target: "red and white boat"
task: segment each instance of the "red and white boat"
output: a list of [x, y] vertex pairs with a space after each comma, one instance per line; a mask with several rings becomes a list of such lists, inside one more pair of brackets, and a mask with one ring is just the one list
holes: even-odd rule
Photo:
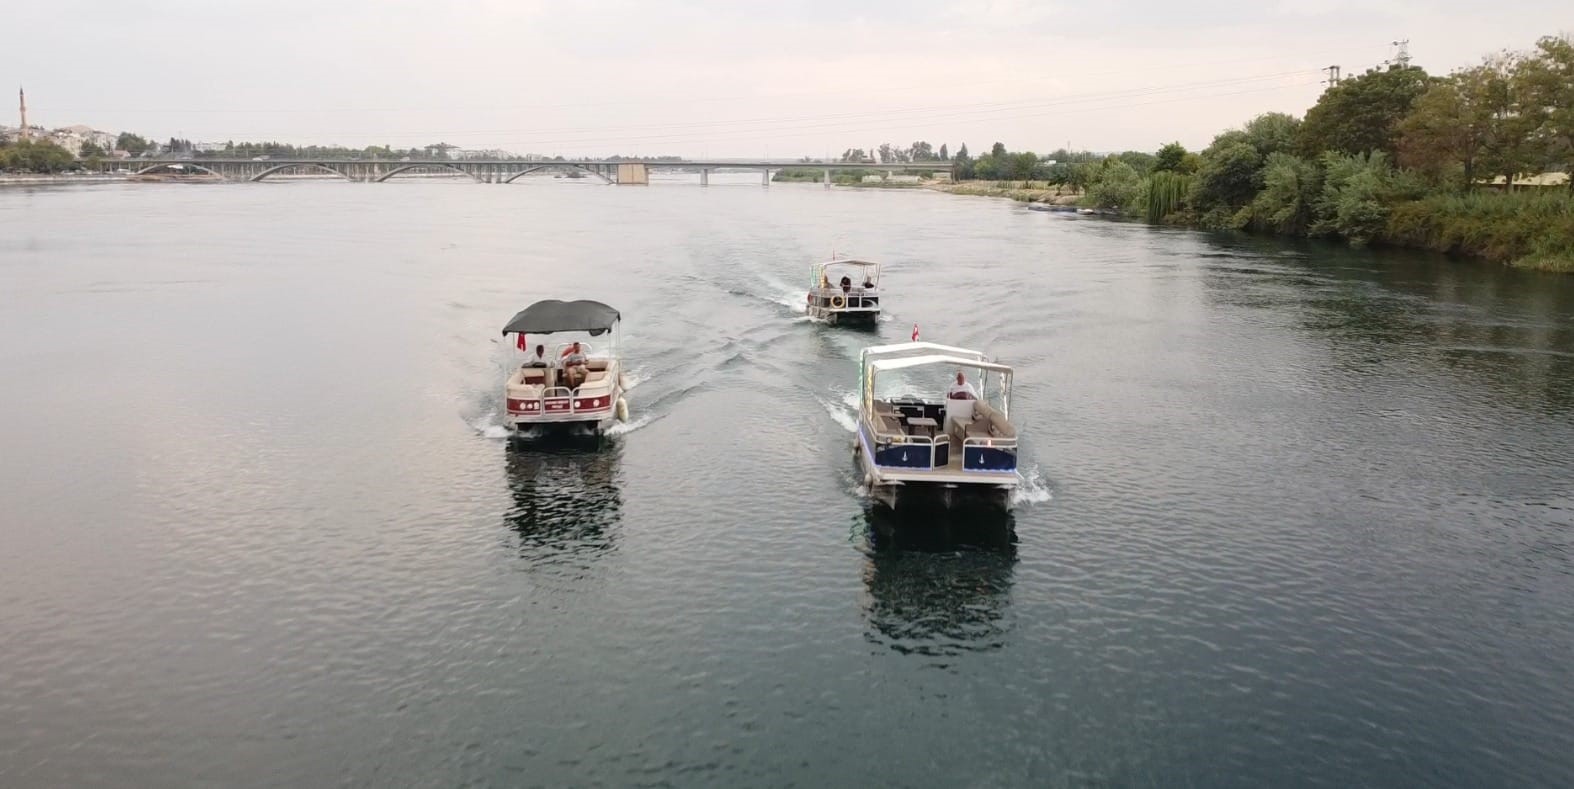
[[[624, 394], [626, 383], [618, 353], [618, 329], [621, 317], [617, 310], [597, 301], [581, 300], [577, 301], [543, 300], [521, 311], [503, 327], [503, 336], [518, 335], [520, 348], [532, 348], [538, 344], [547, 346], [545, 363], [527, 363], [510, 375], [505, 391], [505, 423], [515, 430], [544, 425], [578, 425], [600, 431], [628, 418], [628, 409]], [[576, 383], [563, 363], [577, 341], [585, 360], [584, 379]], [[551, 342], [537, 341], [536, 337], [552, 336]], [[602, 348], [588, 341], [594, 337]]]

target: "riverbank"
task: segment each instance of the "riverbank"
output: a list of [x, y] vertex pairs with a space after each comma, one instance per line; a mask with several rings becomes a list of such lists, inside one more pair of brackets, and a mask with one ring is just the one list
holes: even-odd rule
[[46, 184], [50, 185], [67, 184], [87, 184], [125, 181], [129, 177], [125, 175], [96, 173], [84, 174], [0, 174], [0, 185], [32, 185]]
[[921, 184], [925, 188], [950, 194], [970, 196], [999, 197], [1021, 202], [1038, 203], [1066, 206], [1077, 205], [1082, 197], [1082, 193], [1052, 188], [1047, 185], [1040, 187], [1031, 182], [964, 181], [960, 182], [933, 182]]
[[[1463, 196], [1436, 195], [1389, 206], [1380, 227], [1368, 241], [1372, 246], [1437, 252], [1515, 268], [1558, 273], [1574, 273], [1574, 199], [1564, 193], [1520, 191], [1506, 194], [1485, 191]], [[1006, 198], [1013, 201], [1067, 206], [1080, 205], [1085, 194], [1037, 186], [1032, 182], [965, 181], [924, 183], [922, 187], [949, 194]], [[1181, 211], [1167, 216], [1162, 224], [1201, 230], [1221, 230], [1204, 224], [1194, 213]], [[1236, 232], [1294, 238], [1305, 237], [1306, 233], [1281, 233], [1254, 227], [1249, 223], [1232, 229]], [[1132, 210], [1121, 215], [1141, 219]]]

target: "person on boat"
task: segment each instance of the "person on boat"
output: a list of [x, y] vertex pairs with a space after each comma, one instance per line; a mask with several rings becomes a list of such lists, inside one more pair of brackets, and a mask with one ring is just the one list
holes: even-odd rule
[[870, 290], [875, 287], [871, 276], [866, 275], [863, 285], [864, 290]]
[[551, 365], [544, 353], [544, 345], [538, 344], [535, 348], [534, 353], [530, 355], [524, 365], [525, 367], [534, 368], [546, 368]]
[[579, 342], [574, 342], [565, 352], [562, 358], [562, 365], [565, 376], [570, 388], [576, 388], [582, 384], [588, 374], [587, 361]]
[[852, 285], [851, 279], [847, 276], [843, 276], [840, 280], [840, 286], [844, 293], [849, 293]]
[[955, 383], [951, 386], [946, 395], [947, 399], [977, 400], [978, 396], [976, 391], [971, 384], [966, 381], [964, 373], [960, 370], [956, 372]]

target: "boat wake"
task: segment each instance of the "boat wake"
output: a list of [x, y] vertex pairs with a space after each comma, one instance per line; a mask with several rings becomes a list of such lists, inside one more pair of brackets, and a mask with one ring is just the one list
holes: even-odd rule
[[834, 421], [850, 433], [856, 433], [858, 428], [857, 417], [857, 411], [858, 397], [857, 393], [836, 391], [833, 399], [817, 396], [816, 398], [821, 404]]
[[1036, 464], [1025, 471], [1018, 472], [1021, 479], [1021, 483], [1012, 490], [1011, 501], [1013, 505], [1045, 503], [1052, 499], [1052, 494], [1047, 480]]
[[492, 412], [470, 421], [470, 426], [482, 437], [490, 439], [507, 439], [514, 433], [508, 427], [498, 422], [497, 412]]
[[642, 428], [654, 421], [653, 417], [647, 415], [637, 418], [630, 422], [616, 422], [605, 430], [604, 434], [610, 436], [620, 436], [633, 432]]

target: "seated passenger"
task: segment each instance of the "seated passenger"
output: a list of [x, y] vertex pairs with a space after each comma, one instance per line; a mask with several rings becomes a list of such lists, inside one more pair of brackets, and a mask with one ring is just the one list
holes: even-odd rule
[[534, 353], [529, 356], [523, 366], [530, 368], [546, 368], [551, 365], [544, 353], [544, 345], [538, 344], [535, 348]]
[[562, 364], [566, 382], [570, 388], [578, 388], [588, 375], [587, 359], [582, 350], [579, 342], [575, 342], [563, 353]]
[[873, 282], [871, 277], [866, 276], [862, 287], [866, 290], [874, 289], [875, 286]]
[[850, 292], [851, 287], [851, 281], [849, 277], [843, 276], [840, 281], [840, 286], [844, 293]]

